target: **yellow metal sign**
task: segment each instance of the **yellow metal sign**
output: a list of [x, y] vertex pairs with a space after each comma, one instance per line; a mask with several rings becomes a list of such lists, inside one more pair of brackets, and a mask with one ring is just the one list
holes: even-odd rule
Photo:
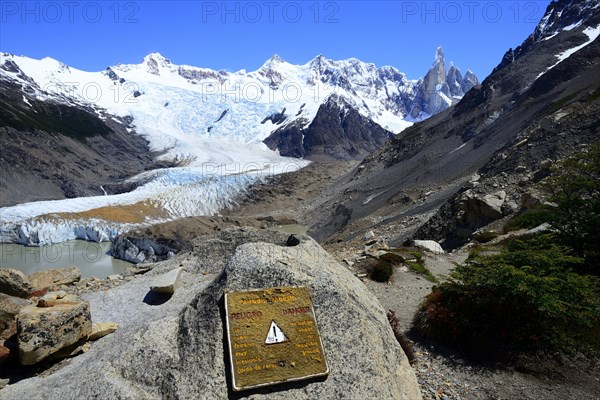
[[257, 387], [327, 375], [328, 368], [317, 326], [309, 290], [305, 287], [279, 287], [265, 289], [225, 293], [225, 305], [227, 317], [227, 331], [232, 374], [233, 390], [238, 391]]

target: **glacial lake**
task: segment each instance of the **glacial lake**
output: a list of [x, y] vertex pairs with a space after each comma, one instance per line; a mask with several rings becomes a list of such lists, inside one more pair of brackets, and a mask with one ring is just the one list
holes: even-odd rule
[[0, 244], [0, 268], [13, 268], [21, 271], [27, 275], [37, 271], [74, 266], [81, 270], [82, 278], [90, 277], [105, 278], [110, 275], [123, 273], [132, 264], [109, 256], [111, 242], [96, 243], [79, 240], [73, 240], [66, 242], [38, 247], [32, 247], [15, 244]]
[[275, 227], [271, 228], [277, 231], [289, 234], [293, 234], [302, 235], [306, 234], [308, 229], [306, 226], [297, 224], [290, 224], [286, 225], [279, 225]]

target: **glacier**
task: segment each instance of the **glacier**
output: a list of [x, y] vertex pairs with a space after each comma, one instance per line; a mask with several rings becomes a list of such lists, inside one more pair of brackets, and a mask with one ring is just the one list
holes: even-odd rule
[[[354, 59], [335, 61], [319, 56], [304, 65], [292, 65], [275, 55], [256, 71], [228, 72], [175, 64], [158, 53], [148, 54], [140, 64], [121, 64], [96, 72], [82, 71], [48, 57], [39, 60], [1, 52], [3, 65], [11, 63], [10, 68], [0, 68], [0, 78], [14, 80], [22, 85], [26, 104], [28, 95], [43, 100], [90, 107], [101, 119], [110, 119], [145, 137], [152, 151], [162, 152], [159, 159], [177, 162], [178, 167], [143, 172], [129, 180], [140, 184], [132, 193], [34, 202], [0, 209], [0, 242], [14, 242], [31, 245], [42, 245], [74, 239], [105, 241], [136, 226], [190, 216], [215, 214], [232, 204], [233, 199], [252, 184], [273, 175], [302, 168], [308, 161], [283, 157], [266, 147], [263, 140], [275, 130], [289, 124], [310, 125], [320, 106], [334, 95], [343, 97], [362, 114], [397, 135], [419, 119], [408, 116], [408, 102], [415, 98], [422, 80], [410, 80], [394, 67], [380, 67]], [[93, 211], [109, 208], [109, 212], [124, 207], [150, 207], [156, 212], [142, 221], [128, 222], [95, 215]], [[284, 115], [283, 121], [276, 121], [273, 115]]]

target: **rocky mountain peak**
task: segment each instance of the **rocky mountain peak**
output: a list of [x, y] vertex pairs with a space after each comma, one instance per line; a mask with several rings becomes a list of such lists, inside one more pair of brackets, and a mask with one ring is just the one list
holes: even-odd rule
[[148, 55], [143, 59], [142, 64], [146, 66], [148, 72], [154, 75], [160, 76], [160, 68], [167, 68], [171, 66], [171, 61], [160, 54], [161, 53], [156, 52]]
[[515, 49], [509, 49], [504, 55], [500, 64], [496, 67], [494, 71], [514, 62], [525, 54], [531, 51], [537, 44], [550, 39], [561, 32], [568, 31], [573, 31], [587, 27], [591, 27], [596, 28], [600, 22], [600, 6], [597, 0], [555, 0], [549, 4], [543, 17], [536, 27], [533, 33], [519, 46]]
[[479, 85], [481, 83], [480, 82], [477, 76], [469, 69], [465, 74], [461, 82], [461, 89], [463, 93], [464, 94], [465, 94], [474, 87]]
[[452, 96], [460, 96], [465, 93], [462, 90], [461, 85], [463, 78], [461, 73], [459, 69], [453, 65], [451, 61], [448, 71], [446, 81], [449, 87]]
[[443, 64], [445, 68], [445, 59], [443, 49], [441, 46], [437, 48], [436, 53], [435, 61], [434, 65], [437, 64]]

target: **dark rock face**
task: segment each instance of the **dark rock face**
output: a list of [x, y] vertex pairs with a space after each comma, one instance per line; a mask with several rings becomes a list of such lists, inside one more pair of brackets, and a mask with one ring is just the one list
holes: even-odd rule
[[316, 116], [309, 126], [302, 128], [297, 124], [284, 127], [276, 131], [263, 141], [270, 149], [279, 151], [282, 156], [303, 157], [310, 159], [361, 159], [369, 153], [381, 146], [392, 137], [391, 133], [372, 121], [362, 116], [342, 99], [333, 96], [319, 108]]
[[505, 54], [500, 64], [493, 70], [495, 71], [505, 67], [528, 53], [541, 41], [568, 26], [588, 20], [589, 26], [597, 26], [588, 17], [593, 13], [598, 14], [594, 9], [597, 5], [597, 0], [555, 0], [548, 5], [545, 15], [532, 34], [519, 46], [515, 49], [509, 49]]

